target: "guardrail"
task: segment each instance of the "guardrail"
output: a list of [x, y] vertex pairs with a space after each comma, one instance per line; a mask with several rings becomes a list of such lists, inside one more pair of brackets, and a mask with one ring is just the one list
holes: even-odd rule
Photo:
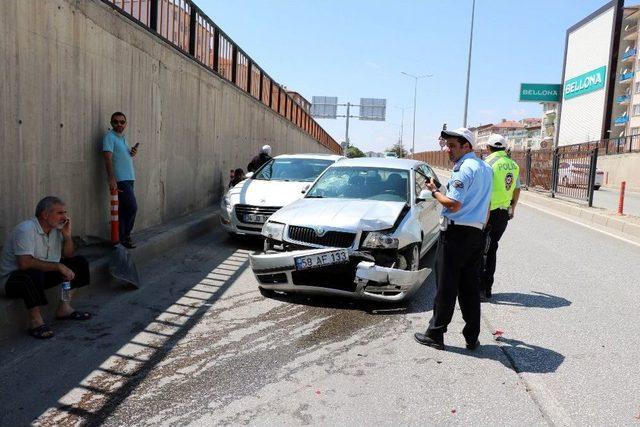
[[321, 144], [334, 152], [341, 154], [342, 150], [339, 144], [311, 117], [309, 113], [294, 101], [292, 97], [222, 30], [191, 0], [101, 0], [126, 17], [171, 45], [182, 53], [220, 77], [228, 81], [297, 126]]

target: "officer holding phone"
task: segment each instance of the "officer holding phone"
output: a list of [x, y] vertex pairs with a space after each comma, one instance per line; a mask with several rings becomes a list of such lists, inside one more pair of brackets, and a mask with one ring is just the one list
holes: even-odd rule
[[479, 345], [478, 338], [480, 330], [480, 300], [478, 279], [481, 268], [484, 244], [483, 231], [488, 217], [492, 185], [492, 169], [474, 154], [475, 142], [472, 132], [465, 128], [460, 128], [452, 131], [442, 130], [441, 135], [444, 147], [448, 152], [450, 161], [454, 163], [452, 175], [447, 185], [446, 194], [443, 194], [432, 180], [427, 185], [433, 196], [443, 207], [440, 223], [440, 228], [435, 267], [437, 285], [432, 318], [425, 333], [414, 333], [415, 340], [421, 344], [442, 350], [444, 349], [444, 335], [452, 319], [457, 298], [466, 324], [463, 330], [467, 348], [473, 350]]
[[103, 139], [103, 152], [108, 179], [109, 188], [111, 192], [117, 191], [118, 197], [118, 212], [120, 243], [127, 248], [135, 248], [136, 246], [130, 237], [134, 225], [137, 212], [137, 203], [134, 191], [135, 175], [133, 159], [137, 154], [139, 142], [130, 149], [124, 132], [128, 123], [125, 114], [121, 112], [114, 112], [111, 117], [111, 124], [112, 128], [107, 131]]

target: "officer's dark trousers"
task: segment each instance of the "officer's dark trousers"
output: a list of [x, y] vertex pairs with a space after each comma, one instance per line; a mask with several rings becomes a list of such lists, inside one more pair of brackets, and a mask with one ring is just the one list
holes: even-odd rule
[[134, 181], [118, 181], [117, 184], [119, 192], [118, 195], [119, 203], [118, 210], [119, 228], [120, 238], [123, 239], [130, 237], [131, 232], [134, 226], [136, 216], [138, 207], [134, 191]]
[[506, 229], [509, 219], [508, 211], [504, 209], [495, 209], [491, 211], [485, 236], [489, 241], [485, 259], [486, 259], [482, 274], [481, 275], [481, 289], [491, 289], [494, 282], [494, 275], [496, 268], [496, 259], [499, 241]]
[[437, 287], [433, 310], [433, 316], [429, 324], [426, 334], [433, 339], [441, 342], [453, 315], [457, 296], [465, 324], [463, 334], [467, 343], [475, 343], [479, 335], [480, 329], [480, 302], [478, 284], [478, 279], [482, 262], [484, 242], [483, 233], [479, 228], [465, 226], [452, 225], [445, 231], [441, 231], [438, 242], [435, 267]]

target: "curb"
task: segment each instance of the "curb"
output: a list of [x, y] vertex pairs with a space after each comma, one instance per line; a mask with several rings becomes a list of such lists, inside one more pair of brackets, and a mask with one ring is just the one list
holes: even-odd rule
[[[152, 227], [133, 234], [134, 239], [137, 243], [137, 247], [130, 252], [138, 268], [147, 264], [156, 257], [176, 246], [213, 230], [219, 226], [218, 208], [209, 208], [181, 217], [162, 225]], [[86, 303], [93, 296], [103, 293], [112, 293], [122, 288], [114, 286], [115, 282], [108, 272], [109, 261], [111, 250], [105, 247], [103, 256], [89, 260], [92, 285], [77, 290], [74, 301]], [[0, 300], [0, 341], [18, 334], [23, 334], [27, 327], [26, 320], [26, 310], [21, 299], [9, 299], [3, 296]], [[54, 287], [45, 292], [50, 304], [43, 307], [42, 312], [45, 320], [53, 318], [57, 303], [58, 288]], [[82, 248], [77, 253], [83, 254]]]

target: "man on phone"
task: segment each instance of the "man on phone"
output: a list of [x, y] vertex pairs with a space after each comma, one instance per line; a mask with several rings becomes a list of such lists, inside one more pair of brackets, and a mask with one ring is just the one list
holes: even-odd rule
[[[63, 201], [56, 196], [47, 196], [38, 203], [35, 212], [35, 217], [25, 220], [13, 229], [3, 247], [0, 257], [0, 286], [5, 289], [6, 295], [11, 298], [22, 298], [29, 313], [29, 335], [40, 339], [51, 338], [54, 334], [42, 318], [40, 307], [47, 304], [45, 289], [57, 286], [64, 282], [70, 282], [71, 290], [88, 285], [90, 280], [89, 265], [83, 256], [74, 256], [74, 246], [71, 234], [71, 223]], [[86, 320], [92, 317], [90, 313], [77, 311], [72, 308], [68, 299], [61, 300], [56, 313], [56, 319]]]
[[137, 203], [134, 191], [135, 174], [132, 158], [136, 156], [139, 143], [130, 148], [124, 133], [127, 123], [126, 115], [121, 112], [114, 112], [111, 117], [111, 128], [106, 133], [103, 139], [103, 152], [108, 179], [109, 188], [111, 192], [118, 191], [118, 211], [120, 244], [130, 249], [137, 247], [131, 239], [131, 234], [135, 221], [137, 210]]

